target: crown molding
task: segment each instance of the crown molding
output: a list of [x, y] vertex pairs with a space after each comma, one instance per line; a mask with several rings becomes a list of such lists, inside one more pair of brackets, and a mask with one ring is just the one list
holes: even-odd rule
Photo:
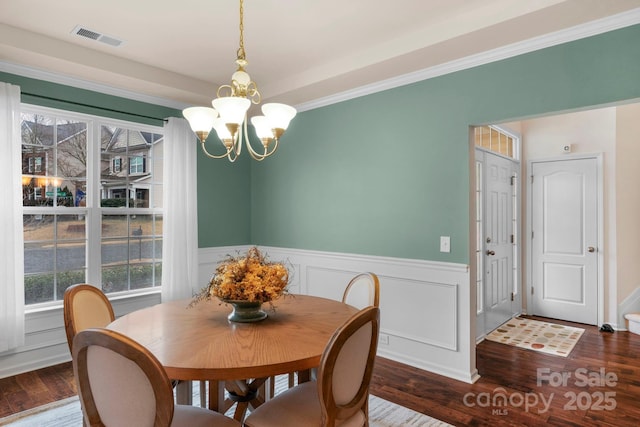
[[638, 24], [640, 23], [640, 7], [622, 13], [558, 31], [470, 56], [399, 76], [300, 104], [296, 106], [299, 112], [318, 108], [383, 91], [471, 68], [562, 44]]
[[182, 110], [190, 105], [173, 100], [148, 95], [103, 84], [89, 81], [32, 67], [12, 63], [4, 61], [0, 61], [0, 71], [21, 76], [74, 87], [146, 103]]

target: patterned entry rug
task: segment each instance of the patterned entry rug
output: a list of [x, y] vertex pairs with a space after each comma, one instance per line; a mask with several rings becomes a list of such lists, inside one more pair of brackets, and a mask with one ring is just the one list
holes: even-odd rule
[[487, 340], [558, 356], [567, 357], [570, 353], [584, 332], [582, 328], [571, 327], [552, 323], [517, 317], [508, 321], [486, 336]]

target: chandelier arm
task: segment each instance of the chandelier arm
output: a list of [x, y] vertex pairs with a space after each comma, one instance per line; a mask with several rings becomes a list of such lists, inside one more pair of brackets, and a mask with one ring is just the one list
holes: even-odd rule
[[[216, 93], [217, 97], [227, 97], [234, 96], [234, 90], [232, 86], [230, 85], [222, 85], [220, 86], [219, 86]], [[224, 90], [228, 90], [228, 93], [224, 94]]]
[[272, 149], [268, 151], [266, 147], [263, 154], [258, 153], [254, 150], [248, 140], [247, 139], [246, 143], [248, 151], [251, 156], [254, 160], [261, 161], [275, 153], [277, 149], [278, 145], [278, 141], [274, 139], [274, 144]]
[[209, 153], [207, 149], [204, 141], [200, 141], [201, 147], [202, 150], [205, 155], [211, 158], [217, 159], [221, 159], [228, 156], [231, 151], [233, 151], [232, 148], [227, 149], [227, 153], [226, 151], [225, 153], [220, 155], [216, 155]]
[[[248, 130], [248, 124], [247, 115], [245, 112], [245, 119], [243, 124], [244, 126], [244, 134], [245, 138], [244, 142], [247, 147], [247, 150], [252, 158], [255, 160], [260, 161], [264, 160], [267, 156], [268, 155], [261, 155], [254, 150], [250, 142]], [[266, 148], [265, 150], [265, 154], [266, 154]]]
[[240, 155], [242, 151], [243, 139], [244, 137], [245, 139], [247, 134], [248, 136], [246, 123], [247, 121], [247, 115], [245, 112], [245, 117], [243, 123], [243, 125], [239, 127], [239, 132], [238, 130], [237, 138], [234, 145], [235, 150], [234, 151], [235, 155], [234, 160]]

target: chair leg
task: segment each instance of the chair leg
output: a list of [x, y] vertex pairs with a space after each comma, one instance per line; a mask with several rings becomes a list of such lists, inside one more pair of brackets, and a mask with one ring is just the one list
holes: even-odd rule
[[295, 372], [294, 374], [293, 372], [288, 374], [288, 387], [291, 388], [295, 386]]
[[208, 404], [207, 397], [207, 382], [202, 380], [199, 382], [200, 392], [200, 406], [203, 408], [207, 408], [207, 402]]
[[268, 394], [265, 393], [264, 398], [265, 396], [265, 400], [269, 400], [274, 397], [275, 393], [276, 376], [273, 376], [269, 378], [268, 383]]
[[181, 404], [188, 405], [192, 405], [192, 381], [179, 381], [176, 387], [176, 403]]

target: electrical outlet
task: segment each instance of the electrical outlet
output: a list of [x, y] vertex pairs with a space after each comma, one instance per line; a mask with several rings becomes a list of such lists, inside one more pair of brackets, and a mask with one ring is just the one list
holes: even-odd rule
[[380, 333], [382, 334], [379, 334], [379, 342], [380, 344], [389, 345], [389, 335]]
[[446, 253], [450, 253], [450, 236], [440, 236], [440, 252]]

